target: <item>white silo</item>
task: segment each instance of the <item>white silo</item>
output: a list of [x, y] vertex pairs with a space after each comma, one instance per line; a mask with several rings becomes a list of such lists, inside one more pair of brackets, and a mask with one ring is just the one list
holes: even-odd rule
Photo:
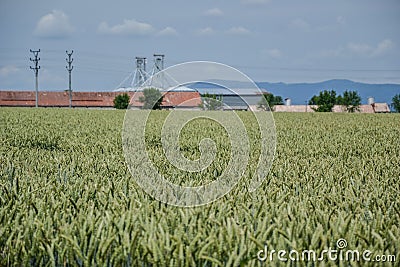
[[285, 100], [286, 106], [290, 106], [291, 104], [291, 99], [290, 98], [286, 98]]
[[369, 105], [373, 105], [375, 102], [373, 97], [368, 97], [368, 101], [367, 99]]

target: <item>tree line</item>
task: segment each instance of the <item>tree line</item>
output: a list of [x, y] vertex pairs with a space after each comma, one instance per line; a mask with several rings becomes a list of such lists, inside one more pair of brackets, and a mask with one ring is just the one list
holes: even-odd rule
[[[361, 103], [361, 98], [357, 91], [350, 91], [346, 90], [342, 95], [337, 95], [336, 90], [324, 90], [315, 95], [308, 101], [308, 105], [313, 105], [312, 109], [318, 112], [332, 112], [333, 107], [336, 105], [342, 105], [348, 113], [359, 111]], [[161, 109], [161, 104], [163, 100], [163, 95], [157, 88], [147, 88], [143, 90], [143, 95], [138, 100], [143, 103], [143, 109]], [[202, 103], [199, 107], [205, 110], [218, 110], [222, 108], [223, 100], [215, 94], [206, 93], [202, 95]], [[264, 110], [274, 110], [274, 106], [284, 104], [281, 96], [276, 96], [271, 93], [265, 93], [262, 100], [258, 104], [258, 108]], [[114, 103], [114, 107], [118, 109], [126, 109], [129, 105], [129, 97], [127, 93], [115, 96]], [[396, 94], [392, 99], [392, 107], [396, 112], [400, 112], [400, 94]]]
[[318, 107], [312, 109], [318, 112], [331, 112], [335, 104], [336, 105], [343, 105], [346, 111], [352, 113], [359, 110], [361, 103], [361, 98], [356, 91], [346, 91], [341, 95], [337, 96], [334, 90], [327, 91], [329, 90], [325, 90], [321, 92], [320, 91], [319, 95], [315, 95], [309, 100], [308, 105], [315, 105]]
[[[147, 88], [143, 90], [143, 95], [139, 97], [139, 102], [143, 103], [143, 109], [152, 109], [154, 110], [161, 109], [161, 105], [163, 100], [163, 96], [162, 94], [158, 89], [154, 88]], [[114, 108], [119, 109], [127, 109], [129, 105], [130, 99], [128, 94], [124, 93], [116, 96], [113, 101], [114, 107]]]
[[[341, 95], [337, 95], [336, 90], [324, 90], [315, 95], [308, 101], [308, 105], [312, 105], [317, 106], [311, 108], [317, 112], [332, 112], [333, 107], [336, 105], [340, 105], [344, 107], [347, 112], [351, 113], [359, 110], [361, 103], [361, 98], [357, 91], [351, 91], [347, 90]], [[271, 92], [267, 94], [264, 94], [264, 98], [259, 104], [259, 108], [266, 109], [269, 107], [273, 111], [275, 105], [283, 105], [282, 97], [278, 96], [274, 96]], [[397, 112], [400, 112], [400, 94], [396, 94], [392, 99], [391, 107]], [[265, 104], [268, 103], [268, 106]]]

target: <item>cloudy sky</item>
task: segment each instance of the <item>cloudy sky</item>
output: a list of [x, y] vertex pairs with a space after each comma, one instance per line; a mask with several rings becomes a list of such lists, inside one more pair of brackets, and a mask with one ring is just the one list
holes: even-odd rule
[[333, 1], [311, 0], [296, 1], [282, 0], [186, 1], [180, 0], [158, 1], [116, 0], [112, 1], [42, 0], [34, 1], [12, 0], [0, 0], [0, 89], [34, 89], [34, 73], [29, 68], [30, 49], [41, 49], [40, 58], [39, 87], [44, 90], [62, 90], [68, 88], [68, 73], [65, 68], [65, 50], [74, 50], [73, 88], [77, 90], [111, 90], [116, 88], [124, 78], [135, 69], [134, 56], [143, 56], [149, 58], [148, 65], [151, 69], [153, 52], [166, 54], [165, 62], [167, 66], [187, 61], [202, 60], [221, 62], [232, 66], [242, 71], [255, 81], [284, 82], [311, 82], [342, 78], [371, 83], [400, 83], [400, 0], [337, 0]]

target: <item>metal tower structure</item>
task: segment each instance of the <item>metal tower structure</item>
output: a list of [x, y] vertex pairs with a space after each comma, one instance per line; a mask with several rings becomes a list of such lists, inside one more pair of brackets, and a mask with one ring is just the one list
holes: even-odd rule
[[135, 58], [136, 62], [136, 68], [131, 85], [133, 89], [137, 89], [142, 87], [148, 78], [149, 75], [148, 74], [146, 71], [146, 58], [144, 57], [137, 57]]
[[[136, 69], [123, 80], [117, 87], [114, 91], [135, 91], [143, 89], [145, 87], [154, 87], [162, 89], [166, 89], [164, 87], [169, 84], [163, 72], [161, 72], [164, 68], [164, 62], [165, 54], [153, 54], [153, 58], [154, 64], [150, 73], [146, 72], [146, 67], [147, 61], [146, 57], [136, 57], [135, 60], [136, 65]], [[125, 84], [132, 78], [130, 85]], [[158, 76], [157, 73], [161, 73]]]
[[154, 66], [151, 74], [152, 76], [161, 71], [164, 69], [164, 59], [165, 55], [163, 54], [154, 54]]
[[163, 54], [153, 54], [154, 59], [154, 63], [151, 75], [150, 85], [163, 89], [165, 89], [165, 86], [169, 84], [167, 80], [166, 81], [165, 73], [161, 71], [165, 70], [164, 69], [164, 61], [165, 55]]

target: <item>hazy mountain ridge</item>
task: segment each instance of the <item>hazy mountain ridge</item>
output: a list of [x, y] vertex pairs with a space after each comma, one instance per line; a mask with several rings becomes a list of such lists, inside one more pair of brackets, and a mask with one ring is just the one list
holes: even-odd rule
[[270, 92], [276, 95], [280, 95], [284, 98], [291, 98], [293, 104], [303, 104], [314, 95], [318, 94], [321, 90], [335, 90], [337, 94], [341, 94], [346, 90], [357, 91], [362, 99], [362, 103], [367, 103], [368, 97], [374, 97], [376, 102], [385, 102], [390, 104], [394, 95], [396, 94], [400, 94], [400, 84], [373, 84], [357, 82], [343, 79], [335, 79], [313, 83], [282, 83], [258, 82], [256, 83], [262, 90]]
[[[257, 85], [261, 90], [273, 93], [275, 95], [280, 95], [283, 99], [287, 98], [291, 98], [293, 104], [305, 104], [313, 95], [317, 95], [320, 91], [327, 90], [335, 90], [337, 94], [342, 94], [345, 90], [356, 91], [358, 92], [362, 99], [362, 103], [366, 105], [368, 97], [374, 97], [376, 102], [384, 102], [391, 104], [393, 96], [396, 94], [400, 94], [400, 84], [375, 84], [356, 82], [344, 79], [333, 79], [320, 82], [310, 83], [287, 83], [279, 82], [275, 83], [267, 82], [256, 82]], [[200, 93], [210, 88], [214, 88], [213, 93], [219, 93], [221, 87], [217, 85], [222, 85], [230, 88], [245, 89], [254, 88], [254, 84], [249, 82], [235, 81], [211, 80], [207, 82], [197, 82], [192, 85], [189, 85], [189, 87], [198, 89]], [[214, 83], [214, 85], [210, 87], [210, 83]], [[239, 91], [243, 93], [243, 89]]]

